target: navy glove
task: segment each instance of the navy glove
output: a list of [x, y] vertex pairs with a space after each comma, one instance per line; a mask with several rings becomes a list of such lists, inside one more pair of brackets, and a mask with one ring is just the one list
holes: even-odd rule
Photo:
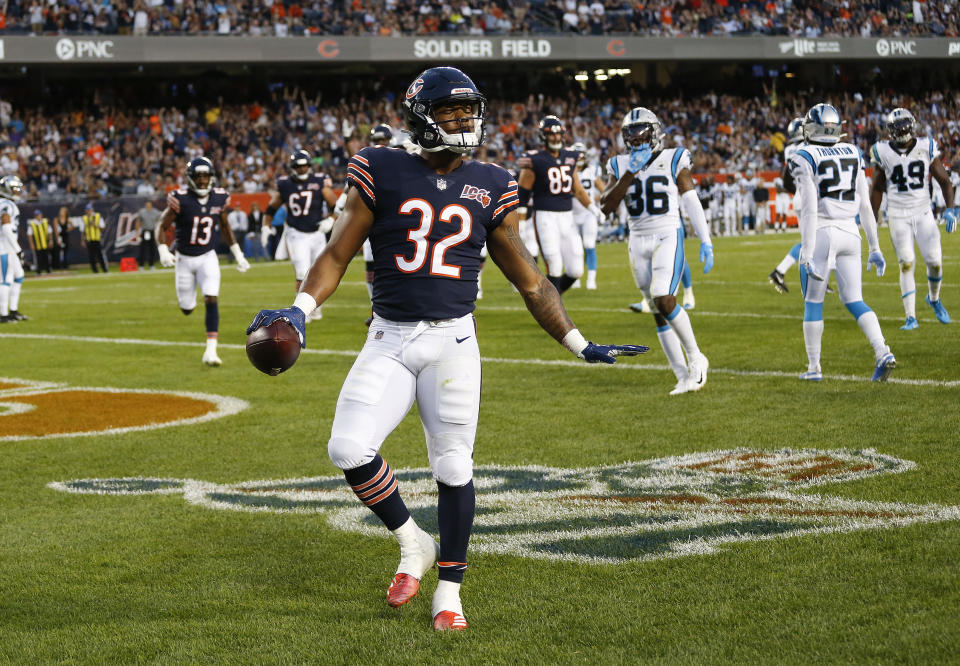
[[699, 259], [703, 265], [703, 273], [706, 274], [712, 270], [714, 263], [713, 246], [702, 242], [700, 248]]
[[288, 308], [275, 310], [261, 310], [255, 317], [250, 325], [246, 330], [247, 335], [259, 328], [268, 326], [278, 320], [282, 319], [287, 321], [294, 326], [299, 336], [302, 348], [305, 348], [305, 313], [298, 307], [292, 307]]
[[649, 347], [642, 345], [599, 345], [589, 341], [587, 345], [577, 356], [589, 363], [594, 363], [601, 362], [611, 364], [616, 363], [616, 356], [634, 356], [649, 351]]
[[631, 173], [635, 174], [646, 166], [652, 155], [652, 151], [648, 145], [643, 146], [635, 149], [631, 152], [628, 164], [628, 168]]
[[951, 207], [945, 209], [942, 215], [943, 220], [945, 221], [947, 233], [952, 233], [957, 229], [958, 218], [960, 218], [960, 207]]

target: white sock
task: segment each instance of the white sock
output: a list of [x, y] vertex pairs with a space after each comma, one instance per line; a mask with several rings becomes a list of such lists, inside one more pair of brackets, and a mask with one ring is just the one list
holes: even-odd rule
[[405, 523], [398, 528], [391, 531], [401, 546], [401, 552], [405, 548], [418, 548], [418, 541], [417, 539], [420, 529], [411, 516]]
[[[939, 266], [928, 266], [927, 271], [929, 293], [929, 297], [932, 302], [937, 302], [939, 299], [940, 290], [942, 282], [942, 268]], [[938, 279], [929, 279], [932, 277], [937, 278]]]
[[216, 353], [217, 349], [218, 339], [217, 337], [208, 337], [206, 341], [206, 350]]
[[668, 320], [671, 330], [675, 331], [685, 352], [688, 360], [700, 354], [700, 352], [692, 328], [690, 320], [685, 309], [678, 305], [675, 310], [676, 316]]
[[0, 285], [0, 316], [7, 316], [9, 313], [9, 298], [10, 290], [9, 285]]
[[817, 370], [820, 366], [821, 344], [824, 325], [823, 319], [815, 321], [803, 321], [803, 333], [808, 359], [808, 370]]
[[900, 275], [899, 279], [902, 297], [905, 313], [907, 317], [916, 317], [915, 302], [916, 295], [915, 293], [916, 287], [913, 269], [909, 271], [900, 271]]
[[796, 259], [791, 255], [787, 254], [781, 262], [777, 265], [776, 270], [778, 272], [782, 275], [785, 275], [788, 270], [796, 263]]
[[20, 294], [22, 286], [22, 282], [15, 281], [10, 285], [9, 306], [9, 311], [17, 311], [18, 309]]
[[447, 610], [456, 612], [458, 614], [463, 615], [462, 606], [459, 593], [461, 584], [449, 581], [439, 580], [433, 597], [432, 606], [432, 616], [434, 617], [442, 611]]
[[881, 330], [877, 316], [872, 310], [861, 315], [857, 320], [857, 322], [873, 348], [875, 353], [875, 359], [878, 360], [887, 353], [889, 352], [889, 348], [886, 344]]
[[596, 279], [597, 271], [592, 269], [587, 270], [587, 284], [596, 284]]
[[657, 335], [669, 363], [678, 381], [686, 378], [687, 374], [686, 362], [684, 358], [682, 346], [678, 337], [672, 328], [667, 327], [663, 330], [658, 329]]
[[683, 292], [683, 300], [684, 304], [691, 303], [695, 301], [692, 287], [684, 287]]

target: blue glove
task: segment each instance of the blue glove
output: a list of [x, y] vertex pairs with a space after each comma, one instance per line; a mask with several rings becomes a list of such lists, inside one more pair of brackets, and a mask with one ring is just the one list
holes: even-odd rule
[[652, 155], [652, 151], [648, 145], [643, 146], [635, 149], [631, 152], [628, 164], [628, 169], [631, 173], [635, 174], [642, 169], [649, 161]]
[[594, 363], [601, 362], [611, 364], [616, 363], [616, 357], [620, 355], [625, 356], [634, 356], [649, 351], [649, 347], [644, 345], [598, 345], [589, 341], [587, 345], [578, 355], [581, 358], [589, 363]]
[[945, 208], [942, 217], [946, 224], [946, 229], [947, 233], [952, 233], [957, 229], [958, 218], [960, 218], [960, 208], [956, 207]]
[[302, 348], [305, 348], [305, 314], [299, 307], [291, 307], [289, 308], [274, 310], [261, 310], [255, 317], [251, 324], [246, 330], [247, 335], [259, 328], [268, 326], [278, 320], [282, 319], [287, 321], [293, 325], [299, 336]]
[[882, 277], [885, 270], [885, 260], [881, 252], [878, 250], [876, 251], [870, 252], [868, 259], [867, 272], [869, 272], [872, 266], [876, 264], [876, 272], [878, 277]]
[[703, 273], [706, 274], [710, 272], [714, 264], [714, 257], [712, 245], [702, 242], [700, 248], [699, 259], [703, 265]]

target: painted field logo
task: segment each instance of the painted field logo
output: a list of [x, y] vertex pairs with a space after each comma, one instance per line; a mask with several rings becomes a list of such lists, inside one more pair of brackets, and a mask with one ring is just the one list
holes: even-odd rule
[[[799, 489], [909, 470], [915, 464], [869, 450], [794, 450], [762, 451], [739, 449], [663, 458], [592, 469], [484, 466], [476, 468], [477, 513], [471, 545], [472, 552], [509, 554], [526, 557], [603, 564], [709, 554], [728, 544], [819, 534], [899, 527], [915, 523], [960, 520], [960, 507], [869, 502], [797, 493]], [[69, 493], [129, 495], [182, 493], [189, 503], [222, 510], [322, 513], [336, 529], [384, 537], [388, 534], [367, 508], [360, 504], [340, 476], [218, 485], [204, 481], [148, 478], [90, 479], [50, 483], [49, 487]], [[395, 471], [407, 503], [419, 524], [436, 534], [436, 486], [428, 469]]]
[[13, 378], [0, 378], [0, 442], [37, 438], [72, 437], [121, 433], [204, 422], [237, 413], [249, 407], [245, 401], [230, 397], [203, 393], [98, 387], [73, 387], [62, 383], [42, 382]]

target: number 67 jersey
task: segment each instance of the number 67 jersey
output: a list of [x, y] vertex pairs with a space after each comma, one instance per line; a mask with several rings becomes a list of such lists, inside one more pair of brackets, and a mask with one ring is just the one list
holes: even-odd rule
[[502, 223], [507, 215], [519, 205], [517, 183], [509, 172], [497, 165], [467, 160], [449, 174], [439, 175], [419, 156], [388, 147], [367, 147], [355, 154], [348, 162], [347, 177], [375, 218], [369, 234], [374, 260], [373, 310], [377, 315], [392, 321], [436, 320], [458, 318], [473, 312], [477, 293], [477, 279], [482, 261], [481, 252], [489, 232]]
[[891, 208], [924, 212], [930, 208], [931, 203], [928, 185], [930, 178], [930, 164], [941, 154], [932, 137], [916, 138], [915, 144], [911, 150], [903, 152], [894, 149], [887, 140], [877, 142], [870, 150], [870, 157], [873, 164], [884, 172], [886, 179], [887, 206]]
[[[679, 228], [681, 224], [677, 176], [684, 169], [689, 169], [692, 163], [690, 152], [684, 148], [679, 147], [660, 150], [652, 156], [646, 166], [635, 174], [633, 182], [627, 191], [623, 200], [629, 215], [629, 225], [631, 233], [645, 235], [654, 234]], [[616, 182], [627, 170], [630, 159], [630, 154], [619, 154], [609, 159], [605, 166], [611, 182]]]

